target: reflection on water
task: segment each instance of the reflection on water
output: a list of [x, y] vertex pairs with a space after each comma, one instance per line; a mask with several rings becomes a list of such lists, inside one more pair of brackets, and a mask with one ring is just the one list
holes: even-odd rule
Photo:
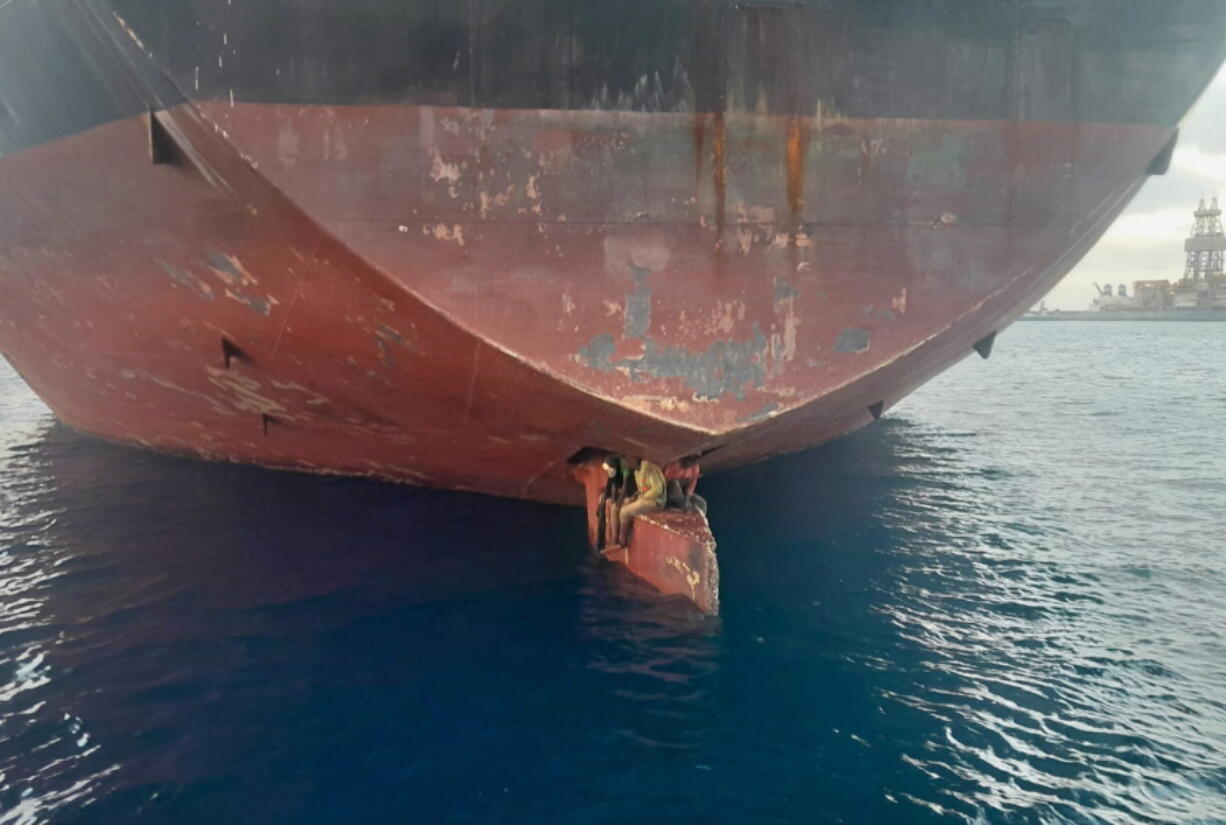
[[603, 713], [619, 721], [615, 734], [637, 744], [692, 754], [697, 760], [710, 741], [713, 711], [717, 710], [711, 690], [712, 678], [718, 667], [720, 619], [701, 614], [681, 599], [660, 599], [621, 568], [587, 560], [584, 565], [581, 614], [591, 670], [610, 678], [595, 680], [602, 693], [596, 698]]
[[[450, 493], [176, 460], [100, 444], [54, 424], [12, 375], [0, 375], [0, 823], [11, 822], [867, 822], [1226, 822], [1226, 663], [1220, 522], [1226, 479], [1206, 444], [1223, 441], [1222, 385], [1209, 380], [1152, 385], [1153, 357], [1182, 376], [1226, 355], [1226, 343], [1196, 329], [1102, 328], [1011, 329], [989, 365], [965, 364], [869, 430], [809, 453], [704, 481], [720, 546], [724, 615], [711, 620], [587, 556], [580, 512]], [[1154, 430], [1174, 394], [1199, 428]], [[1071, 371], [1072, 354], [1102, 351], [1112, 367]]]

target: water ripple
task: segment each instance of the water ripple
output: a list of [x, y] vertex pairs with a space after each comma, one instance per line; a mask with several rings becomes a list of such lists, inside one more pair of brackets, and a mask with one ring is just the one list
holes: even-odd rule
[[99, 444], [58, 426], [11, 374], [0, 380], [0, 822], [576, 822], [721, 822], [1226, 823], [1226, 604], [1220, 583], [1226, 555], [1219, 538], [1226, 478], [1212, 444], [1226, 443], [1217, 374], [1201, 367], [1226, 362], [1226, 339], [1210, 325], [1022, 325], [1001, 336], [991, 363], [963, 363], [868, 430], [821, 449], [704, 481], [720, 543], [724, 616], [711, 621], [585, 555], [577, 513], [476, 497], [178, 461]]

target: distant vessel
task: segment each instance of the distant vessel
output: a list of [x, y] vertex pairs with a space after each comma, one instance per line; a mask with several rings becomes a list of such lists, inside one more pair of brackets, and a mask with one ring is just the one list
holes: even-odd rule
[[1226, 273], [1223, 268], [1226, 257], [1226, 242], [1218, 199], [1214, 197], [1207, 205], [1203, 197], [1194, 213], [1194, 224], [1185, 245], [1186, 260], [1183, 278], [1175, 283], [1169, 280], [1141, 280], [1134, 282], [1131, 295], [1125, 284], [1119, 284], [1115, 291], [1109, 283], [1104, 287], [1094, 284], [1098, 294], [1089, 310], [1079, 311], [1047, 310], [1044, 303], [1023, 317], [1032, 320], [1125, 320], [1226, 321]]

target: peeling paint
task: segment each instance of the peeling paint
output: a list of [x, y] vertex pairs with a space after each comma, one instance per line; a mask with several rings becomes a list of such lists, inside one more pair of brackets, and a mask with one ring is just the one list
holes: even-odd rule
[[431, 179], [437, 182], [442, 181], [446, 181], [452, 184], [456, 183], [460, 180], [461, 172], [460, 167], [458, 163], [450, 163], [443, 161], [441, 154], [436, 148], [432, 154], [432, 163], [430, 175]]
[[330, 405], [334, 403], [329, 399], [313, 389], [293, 381], [280, 381], [273, 379], [270, 382], [272, 386], [278, 389], [293, 392], [300, 393], [306, 396], [305, 403], [310, 406], [317, 406]]
[[735, 235], [737, 243], [737, 251], [742, 255], [747, 255], [751, 252], [754, 238], [754, 233], [752, 229], [748, 228], [738, 227], [735, 231]]
[[615, 368], [612, 360], [616, 347], [614, 336], [610, 333], [601, 333], [593, 337], [587, 344], [580, 348], [579, 355], [590, 367], [603, 371], [611, 371]]
[[651, 290], [647, 283], [647, 279], [652, 272], [649, 268], [638, 266], [632, 263], [630, 268], [635, 287], [626, 297], [624, 335], [629, 338], [644, 338], [648, 333], [650, 326], [652, 308], [651, 303]]
[[623, 369], [633, 381], [666, 378], [682, 378], [698, 400], [716, 400], [727, 394], [744, 401], [746, 389], [762, 387], [766, 373], [765, 363], [769, 355], [769, 341], [755, 322], [752, 337], [744, 341], [715, 340], [705, 351], [695, 352], [676, 347], [661, 347], [653, 340], [647, 337], [643, 356], [614, 360], [616, 346], [612, 333], [605, 333], [595, 336], [579, 351], [579, 355], [589, 367], [607, 372]]
[[790, 247], [795, 247], [807, 249], [815, 246], [815, 242], [810, 235], [802, 231], [796, 231], [789, 233], [776, 233], [771, 242], [770, 247], [773, 249], [780, 249]]
[[112, 11], [113, 16], [120, 26], [132, 41], [143, 51], [148, 51], [142, 40], [138, 37], [134, 30], [129, 26], [125, 19], [118, 14], [118, 12]]
[[459, 223], [451, 226], [441, 223], [430, 226], [422, 226], [422, 232], [424, 235], [431, 236], [439, 240], [455, 243], [460, 246], [465, 246], [465, 240], [463, 228]]
[[[231, 416], [235, 414], [234, 410], [224, 404], [220, 400], [209, 395], [180, 385], [162, 376], [143, 370], [136, 370], [121, 368], [118, 374], [126, 380], [134, 380], [139, 379], [149, 381], [165, 389], [202, 400], [212, 411], [220, 415]], [[135, 399], [136, 395], [125, 392], [125, 396], [131, 399]]]
[[774, 377], [782, 373], [784, 364], [793, 360], [797, 347], [797, 334], [800, 320], [789, 304], [789, 309], [784, 321], [784, 330], [782, 334], [772, 334], [771, 339], [771, 345], [772, 367], [769, 374]]
[[226, 296], [246, 306], [261, 315], [268, 316], [271, 312], [271, 308], [275, 300], [270, 297], [259, 297], [237, 292], [227, 288], [225, 291]]
[[277, 158], [283, 165], [292, 165], [298, 162], [302, 141], [294, 127], [294, 121], [290, 118], [285, 118], [280, 121], [280, 128], [277, 132]]
[[927, 150], [914, 152], [907, 163], [906, 178], [909, 185], [928, 190], [945, 191], [949, 192], [962, 190], [965, 185], [966, 165], [965, 161], [966, 145], [951, 133], [942, 133], [940, 145]]
[[907, 289], [904, 287], [899, 295], [894, 297], [891, 302], [892, 309], [901, 315], [905, 315], [907, 308]]
[[[731, 333], [735, 329], [737, 321], [744, 319], [746, 312], [746, 304], [742, 301], [731, 301], [727, 302], [717, 302], [714, 318], [714, 329], [725, 334]], [[683, 312], [683, 324], [685, 320]]]
[[432, 161], [430, 177], [434, 182], [446, 182], [448, 186], [448, 195], [453, 199], [457, 197], [457, 184], [460, 180], [461, 174], [460, 164], [445, 162], [437, 148], [432, 150]]
[[770, 417], [777, 413], [781, 406], [775, 401], [765, 403], [759, 410], [745, 416], [740, 420], [744, 423], [755, 423]]
[[780, 304], [787, 300], [799, 297], [800, 293], [791, 283], [781, 278], [775, 278], [773, 282], [773, 296], [775, 304]]
[[232, 407], [237, 410], [257, 414], [272, 415], [283, 421], [291, 420], [284, 406], [278, 402], [260, 394], [261, 383], [253, 378], [230, 371], [209, 366], [206, 370], [209, 382], [219, 389], [231, 393], [231, 398], [227, 399]]
[[267, 316], [277, 301], [271, 296], [255, 296], [239, 290], [238, 286], [246, 287], [258, 284], [258, 280], [242, 266], [241, 262], [233, 256], [218, 252], [207, 252], [205, 257], [211, 271], [226, 285], [225, 292], [226, 296], [246, 306], [261, 315]]
[[387, 366], [394, 366], [396, 361], [392, 351], [393, 347], [415, 353], [419, 351], [396, 330], [386, 324], [380, 324], [374, 333], [376, 345], [380, 353], [380, 361]]
[[482, 219], [487, 218], [492, 208], [496, 206], [506, 206], [509, 202], [514, 192], [514, 186], [510, 185], [504, 191], [493, 194], [484, 191], [478, 192], [479, 202], [479, 214]]
[[688, 401], [669, 395], [631, 395], [622, 397], [623, 402], [630, 407], [650, 412], [655, 409], [661, 409], [671, 412], [687, 413], [693, 405]]
[[216, 298], [210, 285], [189, 273], [168, 264], [158, 261], [159, 265], [175, 282], [187, 287], [199, 297], [212, 301]]
[[870, 333], [865, 329], [853, 327], [848, 327], [841, 332], [835, 342], [834, 351], [838, 353], [856, 353], [868, 350], [870, 346]]

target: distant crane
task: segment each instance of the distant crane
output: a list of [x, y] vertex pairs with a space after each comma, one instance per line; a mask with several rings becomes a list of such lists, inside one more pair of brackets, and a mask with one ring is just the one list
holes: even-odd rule
[[1195, 221], [1191, 236], [1185, 241], [1186, 261], [1184, 279], [1199, 281], [1222, 278], [1224, 273], [1224, 259], [1226, 259], [1226, 241], [1221, 218], [1222, 212], [1215, 195], [1207, 208], [1203, 197], [1194, 213]]

